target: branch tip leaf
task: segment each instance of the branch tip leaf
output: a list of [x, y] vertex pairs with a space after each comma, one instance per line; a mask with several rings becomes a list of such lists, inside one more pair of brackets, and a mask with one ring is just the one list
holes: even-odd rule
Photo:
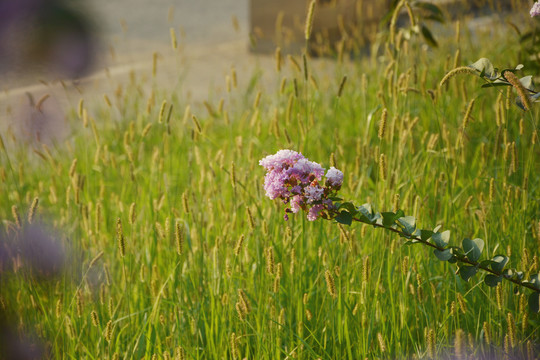
[[451, 231], [448, 230], [441, 232], [435, 232], [432, 237], [433, 242], [439, 247], [442, 248], [446, 247], [448, 245], [450, 237], [450, 232]]
[[484, 279], [484, 283], [489, 286], [492, 287], [496, 287], [502, 280], [502, 276], [496, 276], [491, 274], [487, 274]]
[[451, 249], [446, 249], [442, 251], [435, 249], [433, 252], [438, 259], [442, 261], [446, 261], [450, 260], [453, 256]]
[[481, 255], [482, 251], [484, 247], [484, 242], [481, 238], [476, 238], [472, 240], [468, 238], [465, 238], [462, 243], [463, 249], [468, 259], [473, 262], [477, 262]]

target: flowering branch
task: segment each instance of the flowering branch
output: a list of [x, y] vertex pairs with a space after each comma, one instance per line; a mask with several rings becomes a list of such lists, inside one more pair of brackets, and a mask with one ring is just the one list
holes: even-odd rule
[[465, 238], [462, 242], [462, 246], [449, 246], [450, 230], [440, 232], [438, 227], [432, 230], [420, 229], [416, 228], [416, 218], [405, 215], [403, 211], [375, 213], [369, 203], [358, 207], [351, 202], [344, 202], [336, 196], [343, 182], [343, 173], [332, 166], [325, 175], [327, 181], [323, 181], [324, 169], [317, 163], [310, 161], [301, 154], [291, 150], [282, 150], [263, 159], [259, 162], [267, 171], [264, 186], [267, 196], [271, 199], [280, 199], [286, 205], [284, 217], [287, 221], [289, 213], [297, 213], [301, 210], [308, 212], [307, 219], [313, 221], [320, 217], [350, 226], [353, 221], [367, 224], [396, 233], [407, 240], [406, 244], [420, 243], [433, 249], [434, 255], [440, 260], [458, 264], [457, 273], [467, 282], [481, 270], [487, 273], [483, 280], [485, 284], [492, 287], [496, 286], [504, 279], [533, 291], [529, 297], [529, 307], [532, 312], [538, 312], [540, 299], [540, 274], [532, 275], [526, 281], [524, 272], [513, 269], [504, 269], [510, 258], [504, 255], [495, 255], [492, 259], [480, 260], [484, 245], [484, 241], [478, 238], [474, 239]]

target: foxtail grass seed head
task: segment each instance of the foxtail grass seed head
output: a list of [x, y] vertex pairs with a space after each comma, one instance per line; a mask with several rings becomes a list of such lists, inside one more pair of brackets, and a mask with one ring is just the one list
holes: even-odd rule
[[29, 210], [27, 219], [29, 224], [33, 223], [33, 219], [39, 203], [39, 198], [36, 197], [32, 202]]
[[182, 223], [178, 220], [176, 220], [175, 225], [175, 238], [177, 254], [182, 256], [183, 252], [184, 234], [184, 231]]
[[396, 35], [396, 26], [399, 14], [400, 14], [401, 10], [404, 5], [404, 1], [403, 0], [398, 2], [394, 9], [390, 22], [390, 27], [389, 25], [390, 30], [389, 39], [390, 44], [394, 44], [397, 42], [395, 41]]
[[387, 122], [388, 112], [386, 108], [384, 108], [382, 112], [381, 119], [380, 121], [378, 135], [379, 139], [381, 139], [384, 137], [386, 130], [386, 126]]
[[174, 360], [185, 360], [185, 352], [183, 348], [184, 347], [178, 346], [175, 350], [175, 356]]
[[97, 312], [94, 310], [92, 310], [91, 315], [91, 321], [93, 326], [95, 327], [99, 327], [99, 320]]
[[284, 76], [281, 80], [279, 93], [281, 94], [279, 95], [283, 95], [284, 94], [287, 83], [287, 78], [285, 77]]
[[235, 256], [239, 256], [240, 253], [242, 249], [245, 237], [244, 234], [242, 234], [237, 241], [235, 246], [234, 251]]
[[381, 352], [384, 353], [386, 352], [386, 347], [384, 339], [381, 333], [377, 333], [377, 338], [379, 346]]
[[471, 100], [468, 105], [463, 119], [462, 129], [465, 130], [470, 120], [473, 107], [475, 103], [476, 99], [477, 98], [475, 98]]
[[253, 109], [257, 109], [259, 106], [260, 100], [262, 95], [261, 91], [258, 91], [255, 97], [253, 105]]
[[18, 229], [19, 227], [19, 230], [22, 226], [21, 219], [19, 214], [18, 209], [16, 205], [13, 205], [11, 209], [13, 218]]
[[268, 247], [265, 252], [266, 268], [267, 273], [271, 275], [275, 274], [274, 273], [274, 268], [275, 264], [273, 247]]
[[243, 290], [242, 289], [238, 289], [238, 298], [246, 314], [249, 314], [251, 311], [251, 305], [247, 296]]
[[236, 334], [233, 332], [230, 337], [231, 355], [232, 359], [235, 360], [239, 357], [239, 351], [238, 351]]
[[492, 203], [493, 203], [495, 194], [495, 179], [493, 178], [490, 179], [489, 188], [489, 202]]
[[339, 99], [342, 96], [345, 85], [347, 81], [347, 75], [344, 75], [341, 81], [338, 89], [337, 96]]
[[309, 71], [307, 57], [305, 53], [302, 54], [303, 66], [304, 80], [307, 81], [309, 77]]
[[251, 231], [255, 230], [255, 223], [254, 218], [252, 214], [251, 210], [248, 206], [246, 209], [247, 213], [248, 221], [248, 223]]
[[172, 26], [170, 29], [171, 43], [171, 45], [173, 49], [173, 50], [177, 50], [177, 39], [175, 30]]
[[119, 217], [117, 220], [117, 237], [119, 252], [122, 259], [125, 255], [125, 245], [126, 247], [125, 240], [121, 220]]
[[455, 355], [456, 359], [464, 359], [465, 357], [465, 334], [463, 330], [461, 329], [457, 329], [456, 332], [454, 342], [454, 347]]
[[90, 262], [88, 266], [88, 268], [92, 268], [97, 262], [104, 254], [104, 251], [100, 251]]
[[272, 288], [273, 293], [276, 294], [279, 292], [280, 286], [280, 282], [281, 278], [280, 276], [276, 276], [274, 279], [273, 285]]
[[503, 284], [499, 283], [496, 288], [496, 298], [497, 308], [501, 311], [503, 306], [502, 301], [502, 285]]
[[136, 203], [134, 202], [132, 203], [131, 204], [129, 210], [129, 215], [128, 220], [129, 218], [129, 224], [132, 225], [135, 223], [136, 215]]
[[275, 51], [276, 70], [279, 73], [281, 71], [282, 63], [282, 52], [280, 47], [278, 46]]
[[75, 297], [76, 303], [76, 309], [77, 317], [79, 317], [79, 319], [82, 315], [83, 307], [83, 300], [82, 291], [80, 290], [78, 290]]
[[382, 153], [381, 153], [379, 157], [379, 170], [380, 178], [382, 181], [386, 181], [387, 177], [387, 168], [386, 155]]
[[435, 357], [435, 344], [436, 346], [435, 332], [433, 329], [429, 329], [427, 336], [427, 351], [428, 357], [434, 359]]
[[467, 66], [463, 66], [454, 69], [450, 71], [444, 76], [439, 85], [439, 88], [442, 88], [448, 81], [454, 77], [459, 74], [464, 74], [466, 73], [475, 75], [478, 73], [474, 69]]
[[160, 108], [158, 116], [158, 123], [163, 123], [164, 115], [167, 106], [167, 102], [168, 101], [164, 100], [163, 101]]
[[106, 95], [108, 94], [104, 94], [103, 97], [104, 100], [108, 107], [112, 107], [112, 104], [108, 96]]
[[335, 285], [334, 278], [331, 272], [332, 271], [326, 270], [325, 273], [325, 278], [327, 286], [327, 290], [330, 295], [334, 298], [338, 297], [337, 296], [336, 288]]
[[152, 77], [154, 77], [155, 78], [157, 73], [157, 69], [158, 53], [156, 52], [154, 52], [152, 58]]
[[483, 332], [484, 340], [487, 345], [491, 344], [491, 336], [490, 327], [488, 322], [484, 322], [483, 325]]
[[403, 261], [402, 259], [401, 270], [402, 274], [407, 274], [409, 270], [409, 256], [404, 256]]
[[512, 349], [516, 347], [517, 343], [516, 332], [516, 328], [514, 318], [512, 314], [513, 313], [508, 312], [507, 315], [507, 333], [509, 337], [510, 343], [510, 345]]
[[395, 194], [393, 200], [393, 211], [396, 212], [399, 210], [400, 206], [400, 194]]
[[81, 98], [78, 103], [77, 114], [80, 117], [78, 118], [82, 118], [83, 111], [84, 107], [84, 100], [85, 99]]
[[241, 302], [237, 302], [235, 305], [235, 308], [237, 312], [238, 318], [239, 316], [240, 321], [245, 321], [247, 313], [245, 307], [243, 307]]
[[305, 28], [305, 39], [307, 42], [310, 38], [312, 30], [313, 22], [314, 17], [315, 7], [317, 0], [311, 0], [308, 10], [306, 19]]
[[510, 145], [510, 149], [509, 149], [511, 157], [510, 165], [509, 174], [512, 174], [516, 172], [517, 171], [518, 163], [518, 156], [515, 142], [512, 142]]
[[299, 64], [295, 58], [291, 55], [288, 55], [287, 57], [289, 61], [293, 66], [296, 70], [296, 71], [301, 72], [302, 70]]
[[195, 126], [197, 133], [201, 134], [202, 132], [202, 128], [200, 123], [198, 119], [195, 115], [192, 115], [192, 120]]
[[332, 167], [336, 167], [336, 163], [335, 154], [336, 153], [332, 152], [330, 158], [330, 164]]
[[521, 330], [524, 335], [527, 331], [528, 324], [529, 320], [529, 314], [528, 310], [526, 310], [522, 313], [521, 318]]
[[511, 71], [506, 71], [505, 73], [504, 71], [504, 76], [509, 83], [513, 86], [521, 100], [522, 104], [526, 110], [530, 110], [531, 108], [531, 101], [529, 96], [528, 95], [528, 91], [523, 85], [520, 81], [518, 77]]
[[235, 163], [233, 162], [231, 162], [230, 174], [230, 178], [231, 184], [234, 190], [235, 188], [236, 190], [236, 178]]
[[76, 336], [74, 327], [70, 318], [66, 315], [64, 323], [65, 323], [66, 328], [66, 332], [68, 336], [70, 339], [74, 339]]
[[368, 283], [369, 281], [370, 276], [371, 272], [371, 269], [369, 256], [365, 256], [363, 259], [362, 268], [362, 282], [364, 283]]
[[233, 66], [231, 69], [231, 81], [233, 88], [237, 88], [237, 73], [235, 68]]
[[112, 339], [113, 333], [113, 324], [112, 320], [109, 320], [106, 325], [104, 333], [105, 339], [106, 341], [110, 343]]
[[294, 248], [292, 248], [290, 254], [290, 265], [289, 272], [291, 275], [295, 275], [294, 274], [296, 263], [296, 252]]
[[183, 210], [186, 215], [190, 213], [189, 203], [188, 200], [188, 196], [186, 192], [185, 191], [182, 195], [182, 200]]
[[76, 158], [73, 160], [68, 173], [70, 178], [73, 178], [74, 174], [75, 174], [77, 162], [77, 158]]
[[467, 312], [467, 307], [466, 302], [461, 293], [457, 293], [457, 298], [459, 306], [460, 309], [463, 314], [466, 314]]

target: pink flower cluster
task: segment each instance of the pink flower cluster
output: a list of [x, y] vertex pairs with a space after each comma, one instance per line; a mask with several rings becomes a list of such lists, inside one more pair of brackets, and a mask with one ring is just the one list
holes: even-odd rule
[[290, 206], [285, 209], [285, 220], [289, 219], [287, 213], [298, 213], [301, 209], [308, 212], [307, 219], [313, 221], [323, 214], [325, 209], [329, 209], [333, 206], [330, 197], [334, 196], [341, 187], [343, 180], [343, 173], [332, 166], [326, 173], [326, 182], [322, 182], [325, 171], [320, 164], [310, 161], [301, 154], [292, 150], [279, 150], [276, 154], [270, 155], [260, 160], [259, 164], [267, 170], [264, 187], [267, 196], [271, 199], [280, 199], [286, 204]]
[[531, 17], [535, 17], [540, 15], [540, 2], [535, 2], [532, 7], [530, 11], [530, 15]]

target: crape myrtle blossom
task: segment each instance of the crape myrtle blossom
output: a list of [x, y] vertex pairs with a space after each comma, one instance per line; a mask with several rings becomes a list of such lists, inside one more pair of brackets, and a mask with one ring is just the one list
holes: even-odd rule
[[540, 15], [540, 2], [535, 2], [532, 7], [530, 11], [530, 15], [531, 17], [535, 17]]
[[333, 167], [331, 167], [326, 174], [327, 182], [330, 186], [337, 188], [341, 187], [343, 180], [343, 172]]
[[[286, 206], [284, 218], [288, 220], [288, 213], [297, 213], [301, 210], [306, 211], [308, 220], [313, 221], [320, 217], [327, 217], [325, 210], [331, 210], [333, 206], [332, 198], [341, 187], [343, 180], [343, 173], [332, 166], [325, 175], [325, 170], [321, 165], [306, 158], [301, 153], [291, 150], [279, 150], [276, 154], [270, 155], [260, 160], [259, 164], [267, 170], [264, 183], [265, 194], [271, 199], [281, 199]], [[323, 177], [327, 178], [323, 182]]]

